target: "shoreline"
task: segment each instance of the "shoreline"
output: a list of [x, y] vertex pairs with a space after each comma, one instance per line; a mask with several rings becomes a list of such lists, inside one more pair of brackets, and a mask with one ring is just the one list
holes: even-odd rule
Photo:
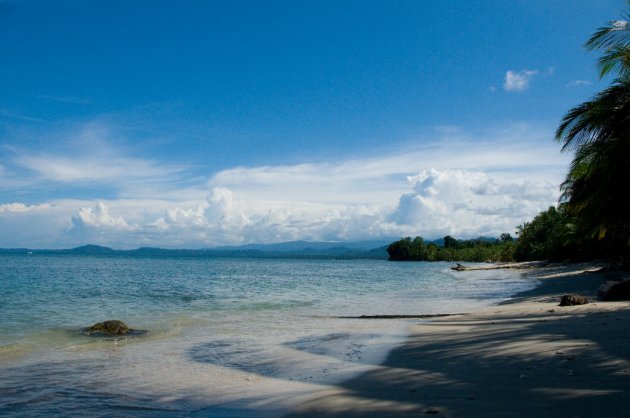
[[[626, 330], [630, 319], [630, 302], [597, 302], [596, 293], [599, 285], [622, 276], [623, 272], [606, 273], [598, 270], [601, 265], [594, 263], [527, 266], [529, 276], [539, 281], [534, 289], [516, 294], [508, 301], [467, 314], [433, 318], [412, 324], [406, 341], [392, 348], [386, 359], [379, 367], [298, 400], [288, 412], [287, 417], [398, 416], [431, 415], [441, 417], [529, 417], [534, 416], [615, 417], [627, 415], [630, 404], [630, 337]], [[588, 296], [590, 303], [578, 306], [558, 307], [560, 297], [568, 292]]]
[[[288, 339], [288, 343], [277, 347], [261, 341], [214, 339], [185, 326], [179, 333], [163, 338], [156, 334], [149, 340], [136, 340], [120, 343], [106, 341], [87, 346], [78, 343], [48, 351], [50, 334], [40, 341], [46, 359], [30, 356], [4, 369], [8, 383], [24, 386], [24, 376], [52, 376], [49, 380], [37, 381], [37, 387], [46, 388], [55, 378], [68, 394], [78, 393], [83, 396], [77, 400], [64, 396], [63, 407], [66, 411], [92, 411], [96, 404], [108, 409], [110, 403], [121, 412], [141, 406], [153, 416], [279, 417], [284, 416], [416, 416], [432, 411], [437, 416], [514, 416], [496, 406], [487, 407], [498, 398], [488, 393], [487, 372], [495, 368], [487, 359], [502, 355], [492, 350], [506, 344], [519, 345], [518, 339], [511, 340], [510, 334], [527, 335], [520, 327], [544, 326], [543, 322], [588, 310], [589, 306], [564, 308], [554, 307], [566, 288], [579, 293], [596, 292], [592, 280], [598, 274], [577, 274], [577, 270], [588, 271], [593, 265], [549, 265], [539, 268], [490, 275], [499, 289], [530, 289], [514, 295], [510, 300], [468, 309], [462, 305], [453, 305], [447, 313], [408, 315], [372, 315], [343, 318], [336, 316], [314, 316], [324, 320], [315, 328], [311, 328], [308, 316], [294, 318], [307, 332]], [[34, 402], [25, 408], [34, 416], [45, 416], [53, 399]], [[449, 272], [448, 279], [439, 284], [460, 283], [456, 276], [468, 277], [474, 293], [477, 274]], [[552, 308], [531, 313], [517, 313], [523, 303], [554, 304]], [[0, 412], [19, 417], [23, 409], [11, 409], [8, 396], [0, 405]], [[530, 359], [514, 366], [531, 381]], [[496, 360], [497, 371], [508, 370], [516, 359]], [[563, 361], [577, 364], [584, 356], [569, 352]], [[525, 280], [526, 286], [507, 287], [513, 275]], [[87, 409], [82, 403], [87, 392], [94, 403]], [[514, 382], [498, 380], [499, 390], [506, 384], [514, 386]], [[101, 367], [99, 374], [91, 374], [93, 367]], [[590, 416], [616, 416], [595, 412]], [[484, 409], [475, 413], [473, 406]], [[282, 321], [274, 324], [283, 329]], [[536, 415], [550, 415], [537, 411]]]

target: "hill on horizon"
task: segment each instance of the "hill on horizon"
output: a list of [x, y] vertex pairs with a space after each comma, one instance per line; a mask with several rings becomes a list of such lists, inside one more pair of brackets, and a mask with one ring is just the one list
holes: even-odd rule
[[390, 240], [374, 240], [370, 241], [328, 242], [295, 241], [269, 244], [247, 244], [239, 246], [229, 246], [197, 249], [175, 248], [143, 247], [126, 250], [119, 250], [104, 246], [92, 244], [66, 249], [29, 249], [25, 248], [13, 249], [0, 249], [0, 253], [56, 254], [88, 255], [157, 256], [208, 257], [258, 257], [267, 258], [280, 257], [315, 258], [319, 257], [328, 258], [362, 258], [383, 259], [387, 258], [386, 246], [390, 244]]

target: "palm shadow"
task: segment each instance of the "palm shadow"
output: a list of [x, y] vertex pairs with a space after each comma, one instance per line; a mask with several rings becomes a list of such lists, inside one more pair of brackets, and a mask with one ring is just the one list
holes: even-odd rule
[[[324, 393], [300, 405], [289, 417], [393, 416], [425, 413], [446, 416], [507, 417], [566, 416], [565, 411], [580, 411], [579, 416], [626, 416], [630, 403], [630, 365], [629, 337], [626, 325], [630, 319], [630, 308], [611, 312], [576, 315], [567, 315], [556, 310], [527, 316], [498, 315], [490, 321], [475, 323], [452, 319], [422, 325], [422, 335], [415, 335], [409, 342], [393, 350], [381, 367], [344, 382], [333, 393]], [[550, 343], [559, 343], [565, 348], [556, 351]]]

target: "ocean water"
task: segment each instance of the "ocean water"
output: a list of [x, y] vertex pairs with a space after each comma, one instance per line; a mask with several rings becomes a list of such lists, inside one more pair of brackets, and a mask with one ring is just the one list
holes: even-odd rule
[[[496, 303], [535, 285], [533, 280], [517, 272], [506, 270], [452, 272], [449, 263], [398, 263], [376, 260], [309, 260], [125, 257], [20, 254], [0, 256], [0, 416], [192, 416], [273, 416], [299, 397], [379, 365], [390, 348], [404, 337], [411, 320], [340, 318], [364, 315], [416, 315], [466, 312]], [[121, 319], [132, 328], [147, 330], [147, 335], [134, 338], [107, 338], [85, 335], [81, 328], [109, 319]]]

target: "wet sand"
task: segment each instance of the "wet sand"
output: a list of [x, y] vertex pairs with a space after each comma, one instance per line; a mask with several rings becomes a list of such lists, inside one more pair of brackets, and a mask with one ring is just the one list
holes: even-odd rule
[[[381, 365], [342, 383], [298, 398], [288, 417], [404, 416], [477, 417], [630, 417], [630, 302], [600, 302], [596, 300], [596, 289], [606, 281], [620, 276], [601, 272], [593, 273], [597, 266], [591, 264], [551, 265], [528, 271], [541, 282], [535, 289], [518, 295], [509, 302], [473, 313], [418, 321], [411, 327], [411, 334], [405, 343], [392, 350]], [[558, 306], [561, 295], [572, 292], [588, 296], [592, 303], [586, 305], [565, 307]]]

